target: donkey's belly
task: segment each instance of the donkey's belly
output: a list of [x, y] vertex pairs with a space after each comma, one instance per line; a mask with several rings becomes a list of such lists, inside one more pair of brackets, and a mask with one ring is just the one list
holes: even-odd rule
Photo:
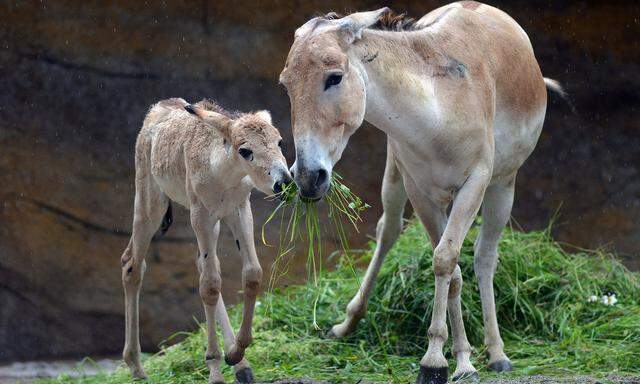
[[529, 116], [513, 118], [504, 113], [497, 112], [494, 124], [494, 142], [495, 148], [492, 181], [497, 181], [510, 176], [518, 170], [533, 151], [537, 143], [543, 124], [546, 108], [542, 107], [537, 113], [534, 113]]

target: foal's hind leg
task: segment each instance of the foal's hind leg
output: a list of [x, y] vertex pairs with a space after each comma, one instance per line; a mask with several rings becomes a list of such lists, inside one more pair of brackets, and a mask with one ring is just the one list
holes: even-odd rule
[[144, 260], [150, 241], [160, 225], [163, 216], [167, 210], [168, 200], [155, 184], [147, 177], [137, 177], [132, 234], [128, 245], [121, 258], [122, 266], [122, 281], [125, 293], [125, 344], [123, 352], [123, 359], [130, 369], [133, 378], [144, 378], [145, 374], [140, 361], [141, 349], [139, 339], [139, 295], [146, 264]]
[[489, 356], [489, 367], [498, 372], [509, 371], [513, 368], [503, 349], [503, 342], [500, 336], [496, 314], [493, 285], [493, 280], [498, 258], [498, 243], [501, 234], [510, 217], [514, 194], [515, 174], [509, 180], [497, 183], [488, 187], [485, 193], [482, 209], [482, 223], [480, 233], [475, 244], [474, 268], [478, 281], [482, 305], [485, 334], [485, 343], [487, 347]]
[[215, 321], [216, 306], [220, 298], [221, 281], [219, 261], [216, 254], [216, 247], [219, 234], [219, 222], [213, 218], [205, 207], [199, 203], [190, 207], [191, 223], [197, 238], [199, 251], [196, 263], [200, 274], [199, 285], [199, 291], [204, 307], [207, 331], [207, 345], [205, 361], [210, 371], [208, 384], [224, 383], [224, 378], [220, 370], [220, 366], [222, 361], [216, 332]]
[[387, 253], [392, 247], [401, 232], [403, 212], [407, 197], [401, 174], [396, 166], [392, 150], [388, 144], [386, 166], [382, 186], [382, 201], [384, 213], [377, 223], [376, 240], [376, 248], [361, 285], [347, 307], [345, 320], [341, 323], [334, 325], [327, 336], [339, 338], [344, 336], [353, 331], [361, 318], [365, 315], [368, 298], [373, 290], [377, 276]]
[[[216, 309], [216, 317], [221, 328], [221, 332], [223, 336], [225, 353], [228, 354], [235, 343], [235, 336], [230, 322], [228, 316], [222, 296], [220, 296]], [[234, 365], [234, 369], [237, 382], [241, 384], [248, 384], [253, 383], [253, 374], [249, 363], [244, 357], [238, 364]]]

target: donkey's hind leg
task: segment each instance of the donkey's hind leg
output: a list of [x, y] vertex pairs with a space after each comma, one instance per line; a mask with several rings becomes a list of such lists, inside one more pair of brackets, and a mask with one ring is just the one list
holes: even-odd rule
[[143, 277], [146, 267], [145, 256], [152, 237], [157, 230], [168, 207], [168, 200], [153, 181], [148, 177], [140, 177], [136, 176], [136, 193], [134, 207], [134, 216], [132, 234], [128, 245], [121, 258], [122, 268], [122, 282], [125, 294], [125, 344], [123, 352], [123, 359], [130, 369], [133, 378], [142, 378], [146, 377], [140, 361], [141, 348], [139, 338], [139, 295]]
[[[216, 317], [221, 328], [221, 332], [223, 336], [225, 353], [227, 354], [230, 352], [231, 348], [236, 342], [235, 337], [222, 296], [222, 294], [219, 298], [216, 309]], [[249, 363], [246, 358], [243, 358], [238, 364], [234, 365], [234, 369], [237, 382], [241, 384], [250, 384], [254, 382], [252, 370]]]
[[402, 229], [402, 222], [403, 212], [407, 197], [401, 174], [396, 166], [393, 153], [389, 145], [387, 145], [387, 157], [381, 195], [384, 213], [377, 223], [376, 240], [376, 248], [361, 285], [347, 307], [345, 320], [341, 323], [334, 325], [329, 332], [328, 337], [340, 338], [353, 331], [356, 327], [359, 321], [365, 314], [368, 299], [375, 285], [375, 281], [388, 251], [392, 248]]
[[485, 193], [482, 209], [482, 223], [479, 235], [475, 244], [474, 267], [478, 282], [482, 305], [485, 336], [485, 343], [489, 357], [489, 367], [496, 372], [510, 371], [513, 367], [503, 350], [503, 342], [499, 332], [495, 306], [493, 279], [498, 259], [498, 243], [501, 234], [510, 217], [514, 194], [515, 174], [507, 180], [498, 182], [488, 187]]

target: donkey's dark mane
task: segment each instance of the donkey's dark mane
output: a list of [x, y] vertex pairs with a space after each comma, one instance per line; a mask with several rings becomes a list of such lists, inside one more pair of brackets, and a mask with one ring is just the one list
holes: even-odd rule
[[[414, 18], [407, 16], [405, 12], [399, 14], [392, 11], [380, 17], [376, 23], [369, 29], [374, 29], [390, 31], [407, 31], [420, 29], [415, 26], [416, 21]], [[321, 19], [328, 20], [334, 20], [339, 19], [345, 16], [336, 12], [331, 12], [320, 17]]]

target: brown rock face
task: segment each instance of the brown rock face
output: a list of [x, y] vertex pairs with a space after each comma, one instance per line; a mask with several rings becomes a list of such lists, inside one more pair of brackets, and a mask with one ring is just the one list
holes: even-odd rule
[[[123, 344], [124, 320], [119, 261], [131, 227], [133, 199], [133, 150], [135, 137], [150, 104], [163, 98], [180, 97], [190, 100], [212, 97], [228, 108], [246, 110], [269, 108], [285, 139], [285, 153], [293, 160], [288, 98], [276, 83], [296, 28], [317, 11], [376, 8], [380, 5], [365, 0], [349, 4], [266, 1], [256, 5], [222, 1], [196, 4], [168, 1], [158, 4], [118, 1], [97, 5], [68, 1], [0, 5], [0, 269], [0, 360], [118, 352]], [[559, 211], [555, 235], [560, 240], [585, 247], [608, 246], [623, 253], [632, 265], [640, 249], [640, 128], [638, 5], [541, 5], [535, 2], [508, 2], [502, 8], [514, 16], [529, 33], [545, 75], [563, 82], [580, 112], [574, 116], [564, 102], [551, 95], [547, 121], [538, 147], [520, 173], [513, 217], [524, 229], [541, 228]], [[149, 350], [176, 331], [195, 327], [193, 316], [202, 317], [194, 260], [197, 250], [186, 211], [176, 209], [176, 222], [165, 237], [154, 240], [150, 249], [142, 299], [141, 324], [143, 348]], [[385, 135], [365, 124], [352, 140], [338, 169], [357, 192], [374, 207], [365, 214], [366, 224], [352, 243], [360, 246], [372, 232], [380, 212], [379, 191], [384, 164]], [[219, 254], [223, 271], [223, 293], [228, 302], [237, 302], [241, 267], [230, 233], [224, 229]], [[254, 199], [256, 231], [274, 206], [256, 193]], [[441, 4], [418, 1], [395, 6], [417, 17]], [[268, 271], [275, 249], [258, 246], [264, 270]], [[303, 279], [304, 260], [301, 256], [289, 280]], [[267, 237], [276, 240], [276, 226], [271, 226]]]

